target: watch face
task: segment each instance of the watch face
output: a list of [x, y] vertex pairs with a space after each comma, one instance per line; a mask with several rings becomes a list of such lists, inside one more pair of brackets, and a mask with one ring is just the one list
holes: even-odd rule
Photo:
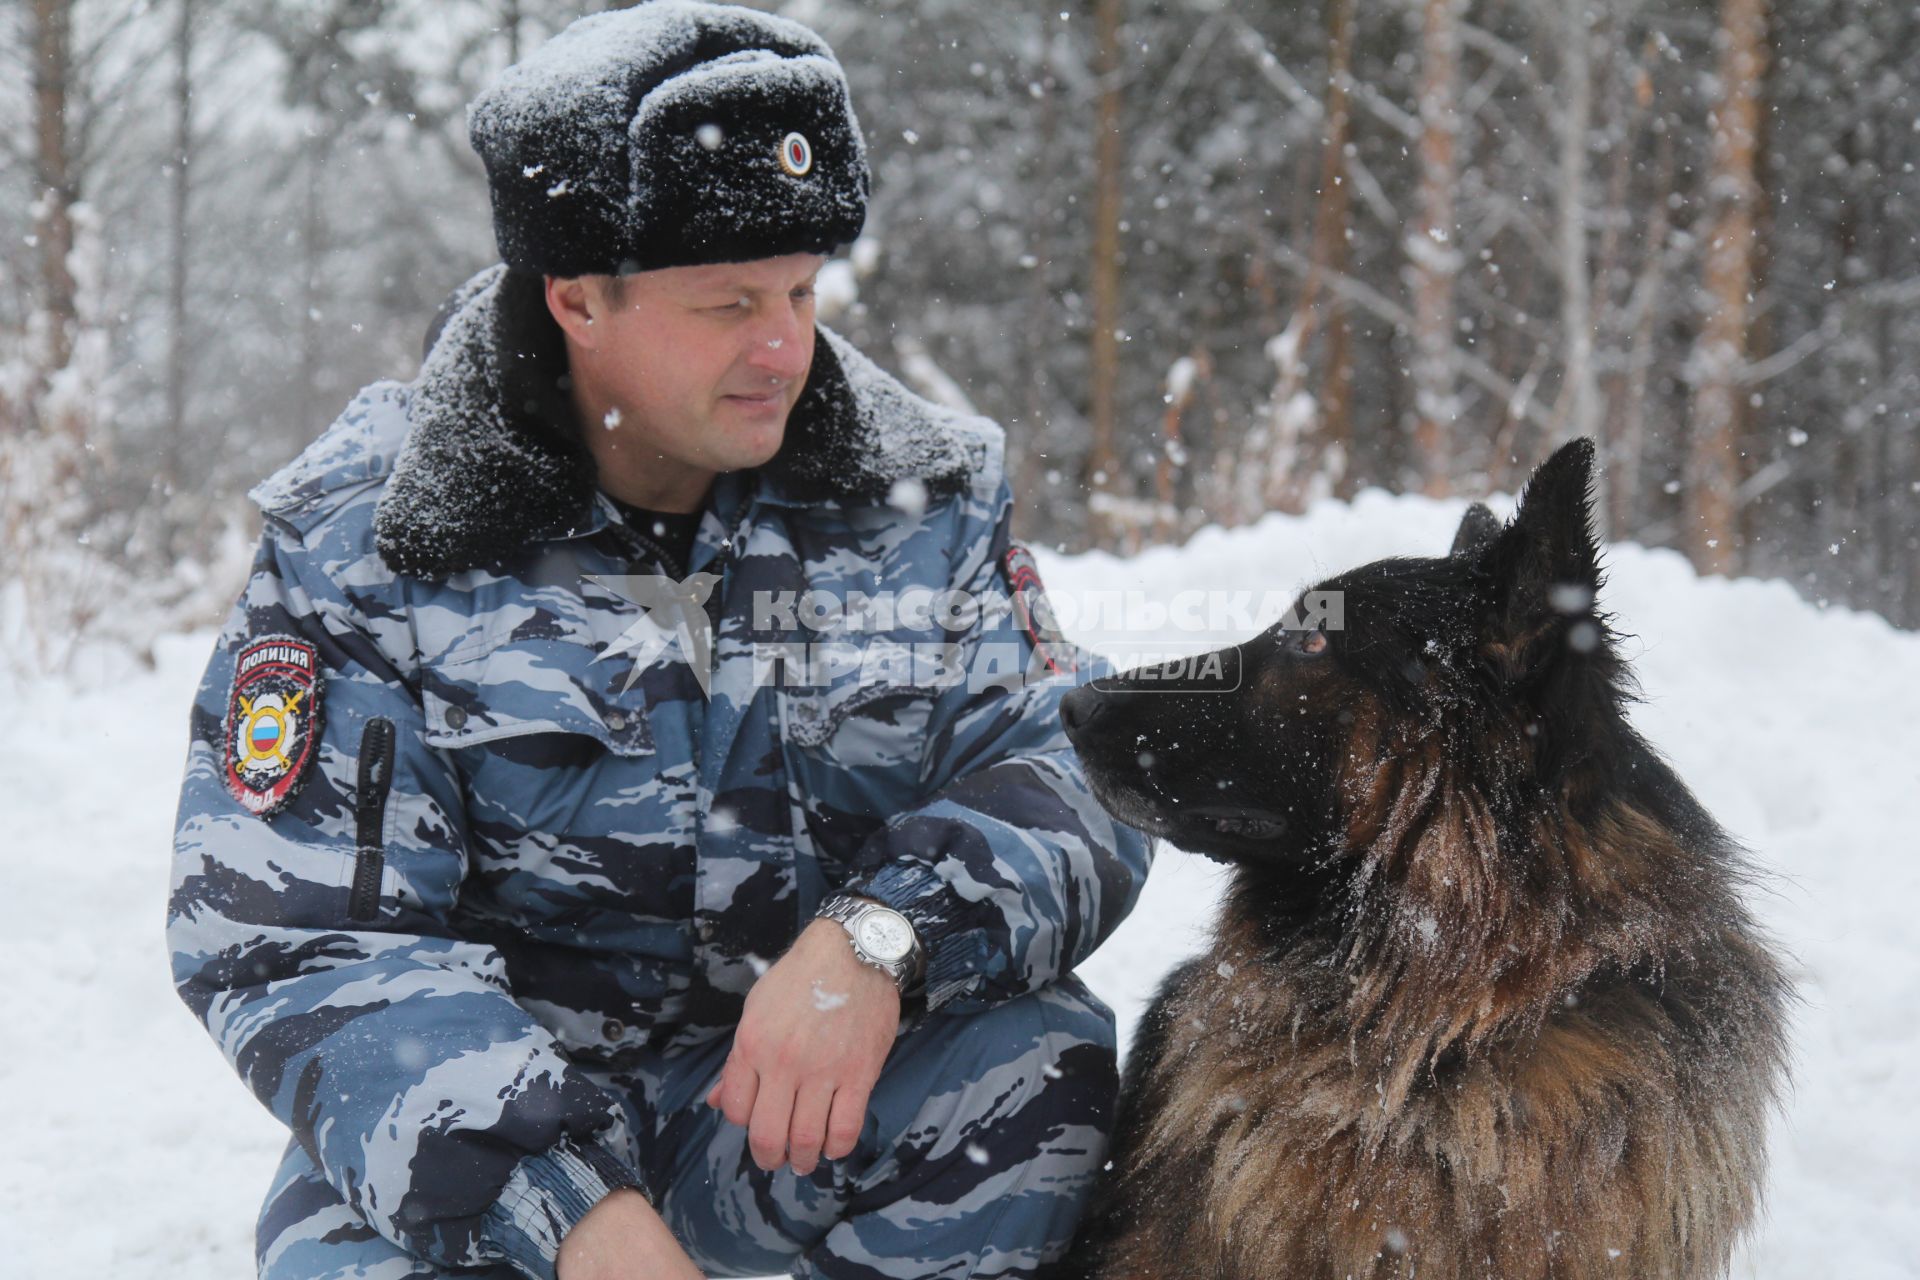
[[913, 941], [912, 927], [903, 916], [891, 910], [869, 911], [859, 922], [857, 927], [860, 944], [875, 959], [890, 963], [905, 959], [911, 952]]

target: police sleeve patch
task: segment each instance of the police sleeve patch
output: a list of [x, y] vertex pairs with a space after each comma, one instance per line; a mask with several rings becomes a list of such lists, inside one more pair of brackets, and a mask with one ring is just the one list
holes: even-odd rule
[[1036, 652], [1051, 673], [1064, 674], [1077, 671], [1081, 661], [1081, 651], [1061, 630], [1048, 600], [1033, 555], [1023, 546], [1011, 543], [1003, 558], [1003, 565], [1011, 591], [1011, 602], [1015, 618], [1026, 632]]
[[229, 790], [243, 807], [262, 819], [278, 811], [296, 792], [316, 756], [321, 724], [317, 649], [310, 643], [293, 637], [277, 635], [250, 639], [237, 654], [225, 721], [225, 778]]

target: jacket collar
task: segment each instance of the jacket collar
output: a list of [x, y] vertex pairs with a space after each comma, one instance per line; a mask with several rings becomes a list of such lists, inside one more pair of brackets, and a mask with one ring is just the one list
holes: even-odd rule
[[[494, 266], [465, 283], [451, 298], [410, 395], [410, 428], [375, 516], [376, 542], [382, 558], [398, 573], [435, 578], [504, 561], [533, 542], [582, 534], [600, 525], [595, 464], [573, 429], [563, 338], [545, 311], [541, 279]], [[761, 495], [796, 504], [884, 501], [899, 481], [918, 480], [931, 498], [964, 490], [976, 462], [970, 419], [915, 395], [825, 327], [818, 330], [812, 370], [791, 414], [781, 449], [757, 474]]]

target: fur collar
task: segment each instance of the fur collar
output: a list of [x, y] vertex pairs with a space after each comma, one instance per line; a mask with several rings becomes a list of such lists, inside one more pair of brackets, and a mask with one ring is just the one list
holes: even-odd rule
[[[451, 297], [410, 396], [410, 429], [376, 513], [376, 543], [385, 562], [398, 573], [435, 578], [503, 561], [531, 543], [584, 530], [593, 511], [598, 476], [590, 454], [573, 433], [563, 339], [543, 307], [541, 279], [495, 267], [472, 278]], [[827, 329], [819, 329], [810, 378], [792, 412], [782, 448], [759, 474], [788, 500], [804, 503], [884, 501], [899, 480], [918, 480], [934, 498], [964, 490], [974, 466], [980, 422], [918, 397]]]

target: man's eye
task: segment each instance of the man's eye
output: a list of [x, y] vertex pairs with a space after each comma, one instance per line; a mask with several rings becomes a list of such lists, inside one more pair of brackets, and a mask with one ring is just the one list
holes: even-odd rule
[[814, 295], [814, 287], [811, 285], [806, 285], [795, 289], [791, 296], [796, 301], [803, 301], [810, 300]]
[[729, 302], [712, 307], [708, 309], [717, 313], [730, 313], [743, 312], [749, 309], [751, 305], [751, 299], [743, 295]]

